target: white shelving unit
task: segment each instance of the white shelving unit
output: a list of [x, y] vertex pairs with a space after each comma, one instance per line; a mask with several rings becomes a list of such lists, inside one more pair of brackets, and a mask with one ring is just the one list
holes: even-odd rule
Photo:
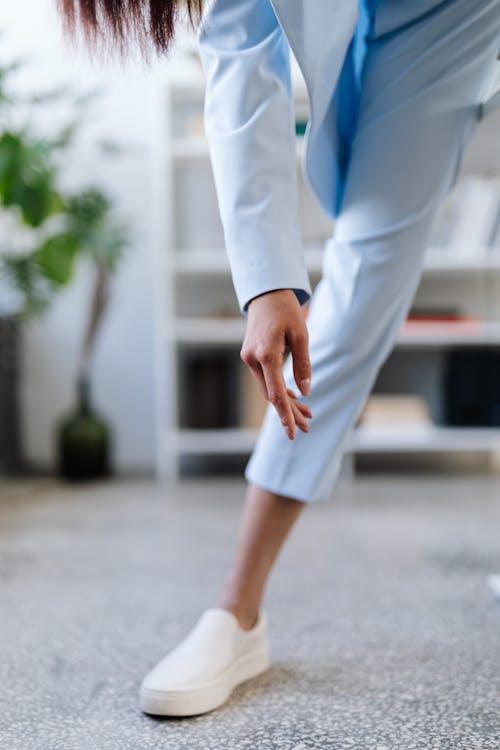
[[[500, 429], [444, 427], [433, 425], [412, 425], [361, 425], [354, 430], [348, 442], [347, 450], [357, 453], [424, 453], [494, 451], [500, 451]], [[198, 455], [243, 454], [251, 451], [259, 430], [243, 429], [195, 430], [178, 430], [172, 437], [176, 440], [178, 449], [184, 453]]]
[[[156, 94], [156, 154], [154, 173], [157, 218], [156, 341], [158, 394], [157, 473], [159, 477], [178, 476], [182, 456], [227, 456], [250, 453], [258, 431], [247, 427], [220, 429], [187, 429], [179, 423], [178, 405], [186, 396], [184, 384], [179, 375], [180, 354], [187, 349], [215, 351], [233, 349], [236, 360], [244, 336], [245, 322], [238, 309], [231, 280], [215, 193], [207, 144], [202, 128], [204, 78], [201, 66], [194, 60], [189, 64], [169, 65]], [[440, 258], [435, 248], [430, 248], [416, 299], [423, 303], [467, 301], [468, 307], [481, 318], [481, 322], [447, 325], [413, 324], [402, 330], [394, 351], [420, 353], [439, 352], [453, 345], [475, 346], [500, 345], [500, 254], [488, 260], [448, 260]], [[436, 425], [388, 425], [359, 425], [353, 432], [347, 450], [356, 453], [398, 453], [500, 451], [500, 428], [454, 428]], [[300, 213], [306, 259], [313, 288], [320, 277], [323, 246], [333, 229], [333, 223], [322, 213], [307, 189], [300, 168], [303, 139], [297, 138], [297, 159]], [[307, 92], [296, 63], [292, 60], [296, 114], [307, 120], [308, 107]]]

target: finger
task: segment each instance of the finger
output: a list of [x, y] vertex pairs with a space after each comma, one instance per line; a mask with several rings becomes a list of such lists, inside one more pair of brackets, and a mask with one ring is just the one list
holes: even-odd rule
[[[246, 365], [250, 370], [257, 381], [263, 397], [267, 400], [267, 390], [261, 365], [255, 360]], [[303, 412], [306, 412], [308, 416], [312, 417], [309, 407], [299, 401], [295, 401], [296, 406]], [[294, 399], [298, 398], [296, 393], [291, 389], [287, 388], [287, 393]], [[297, 419], [294, 413], [295, 423], [297, 424]], [[303, 425], [303, 420], [299, 420]]]
[[287, 392], [292, 399], [296, 400], [296, 405], [300, 408], [303, 413], [307, 414], [311, 417], [312, 417], [312, 413], [308, 405], [298, 400], [298, 396], [297, 395], [292, 389], [288, 388], [287, 387]]
[[292, 409], [294, 413], [295, 421], [298, 428], [305, 432], [309, 432], [309, 426], [305, 418], [298, 407], [298, 402], [293, 401], [292, 404]]
[[293, 410], [294, 408], [294, 413], [298, 412], [302, 419], [308, 419], [312, 418], [312, 415], [308, 407], [307, 407], [299, 401], [291, 401]]
[[294, 379], [301, 393], [306, 396], [310, 394], [311, 372], [311, 366], [308, 347], [308, 331], [305, 325], [299, 330], [295, 330], [287, 334], [287, 341], [292, 356]]
[[296, 402], [297, 406], [304, 415], [309, 417], [312, 418], [312, 413], [309, 407], [305, 404], [299, 401]]
[[277, 412], [289, 438], [293, 439], [295, 435], [295, 420], [288, 395], [283, 376], [282, 367], [282, 358], [280, 353], [278, 356], [268, 356], [265, 360], [260, 362], [266, 383], [268, 400], [273, 404]]

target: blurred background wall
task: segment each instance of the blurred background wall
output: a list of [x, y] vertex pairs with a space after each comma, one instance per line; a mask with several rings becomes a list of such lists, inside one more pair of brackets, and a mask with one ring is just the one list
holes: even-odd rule
[[[133, 232], [132, 244], [113, 281], [113, 298], [97, 346], [94, 383], [95, 406], [114, 424], [116, 469], [123, 471], [149, 471], [153, 469], [155, 444], [155, 413], [153, 323], [153, 263], [150, 126], [152, 114], [150, 93], [154, 72], [136, 63], [93, 65], [83, 52], [70, 49], [63, 39], [53, 0], [25, 0], [21, 3], [1, 3], [0, 10], [1, 59], [25, 58], [29, 64], [15, 78], [30, 91], [43, 90], [63, 84], [82, 91], [98, 90], [102, 93], [90, 108], [85, 140], [71, 168], [71, 180], [78, 184], [89, 182], [102, 185], [115, 200], [117, 208], [129, 223]], [[87, 306], [90, 276], [82, 265], [74, 282], [55, 300], [46, 317], [28, 325], [23, 334], [21, 401], [24, 452], [31, 463], [42, 469], [51, 467], [54, 456], [53, 428], [58, 415], [71, 407], [74, 397], [74, 376]], [[97, 157], [90, 143], [97, 138], [111, 139], [125, 148], [119, 158], [104, 161]]]

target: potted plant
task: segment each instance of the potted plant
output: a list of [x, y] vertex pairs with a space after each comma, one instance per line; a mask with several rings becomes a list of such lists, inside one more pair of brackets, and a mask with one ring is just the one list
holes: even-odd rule
[[[57, 438], [59, 470], [67, 479], [100, 476], [109, 473], [110, 431], [106, 424], [93, 410], [90, 391], [92, 360], [95, 343], [108, 304], [110, 279], [128, 244], [127, 227], [115, 218], [110, 198], [98, 187], [86, 187], [78, 192], [63, 190], [61, 176], [66, 155], [74, 140], [87, 97], [73, 99], [76, 120], [65, 124], [52, 136], [38, 134], [30, 124], [34, 119], [33, 110], [66, 93], [54, 92], [34, 97], [15, 97], [7, 88], [8, 79], [17, 68], [17, 64], [0, 68], [0, 405], [7, 415], [0, 430], [0, 472], [20, 468], [19, 445], [19, 420], [16, 416], [17, 392], [17, 373], [19, 366], [19, 329], [26, 321], [43, 314], [59, 291], [72, 281], [77, 262], [84, 259], [93, 265], [95, 278], [77, 376], [75, 412], [58, 425]], [[19, 112], [27, 104], [29, 113], [20, 124]]]

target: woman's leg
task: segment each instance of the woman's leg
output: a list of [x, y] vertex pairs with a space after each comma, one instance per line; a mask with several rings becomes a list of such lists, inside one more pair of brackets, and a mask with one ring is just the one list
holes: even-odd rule
[[256, 620], [266, 582], [275, 559], [291, 528], [305, 506], [303, 502], [273, 493], [249, 483], [247, 489], [238, 538], [234, 563], [219, 593], [217, 605], [233, 612], [244, 629], [251, 628]]

